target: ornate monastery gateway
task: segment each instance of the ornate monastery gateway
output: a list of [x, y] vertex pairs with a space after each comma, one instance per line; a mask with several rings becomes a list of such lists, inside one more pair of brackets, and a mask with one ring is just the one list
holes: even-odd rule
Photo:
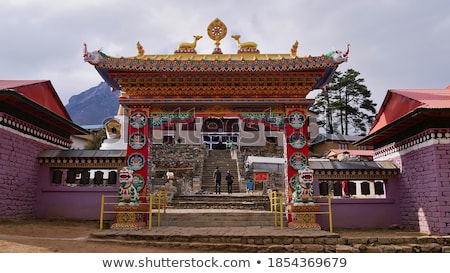
[[[287, 143], [285, 157], [288, 164], [286, 185], [297, 176], [300, 169], [308, 164], [307, 127], [307, 111], [313, 100], [306, 99], [307, 94], [314, 89], [321, 89], [328, 83], [339, 64], [347, 60], [349, 52], [335, 51], [319, 56], [297, 56], [298, 42], [294, 41], [285, 54], [261, 54], [255, 42], [241, 42], [241, 35], [235, 34], [230, 36], [237, 44], [236, 53], [223, 53], [220, 47], [221, 41], [227, 37], [227, 26], [221, 21], [215, 18], [207, 28], [207, 34], [212, 41], [210, 54], [200, 54], [196, 52], [196, 43], [205, 42], [203, 35], [195, 35], [192, 43], [182, 43], [175, 49], [173, 54], [158, 55], [145, 53], [143, 45], [137, 41], [137, 55], [130, 57], [112, 57], [100, 51], [88, 52], [85, 44], [84, 59], [95, 67], [99, 74], [113, 89], [122, 92], [119, 101], [121, 106], [128, 110], [128, 147], [127, 153], [128, 163], [135, 173], [145, 180], [151, 155], [150, 144], [147, 140], [164, 139], [163, 132], [175, 124], [182, 123], [185, 128], [192, 130], [195, 137], [188, 137], [177, 140], [181, 143], [210, 145], [212, 150], [222, 143], [231, 141], [236, 145], [254, 145], [259, 142], [251, 133], [251, 125], [263, 123], [266, 130], [265, 134], [280, 136], [280, 144]], [[242, 128], [246, 126], [250, 128], [246, 133]]]

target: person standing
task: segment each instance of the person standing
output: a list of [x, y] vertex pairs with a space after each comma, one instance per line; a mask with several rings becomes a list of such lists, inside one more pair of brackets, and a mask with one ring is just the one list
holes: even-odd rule
[[215, 184], [215, 192], [216, 194], [220, 194], [221, 192], [221, 173], [218, 166], [217, 166], [214, 172], [213, 177]]
[[253, 180], [251, 179], [249, 179], [247, 183], [247, 193], [248, 193], [252, 194], [253, 192]]
[[232, 194], [232, 186], [234, 177], [233, 176], [230, 171], [231, 170], [227, 170], [226, 180], [227, 182], [227, 186], [228, 194]]

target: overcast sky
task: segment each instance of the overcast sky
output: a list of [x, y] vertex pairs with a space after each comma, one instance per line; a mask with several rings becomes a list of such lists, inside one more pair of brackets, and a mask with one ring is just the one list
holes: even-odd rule
[[228, 29], [228, 34], [221, 43], [222, 52], [236, 54], [237, 46], [231, 35], [240, 33], [242, 42], [249, 41], [256, 42], [261, 53], [289, 53], [293, 42], [299, 41], [298, 55], [321, 55], [335, 49], [344, 49], [347, 43], [351, 44], [349, 61], [341, 65], [338, 70], [345, 71], [350, 68], [360, 72], [379, 109], [388, 89], [446, 88], [450, 82], [450, 0], [383, 0], [379, 1], [365, 0], [225, 0], [221, 1], [199, 0], [26, 0], [0, 0], [0, 32], [2, 37], [0, 45], [0, 78], [4, 80], [50, 80], [65, 105], [70, 97], [99, 84], [103, 80], [92, 66], [82, 59], [83, 42], [87, 44], [89, 51], [100, 49], [106, 54], [116, 57], [137, 55], [136, 42], [140, 41], [147, 54], [172, 54], [180, 42], [193, 42], [193, 35], [204, 35], [197, 45], [197, 53], [210, 54], [215, 46], [207, 34], [207, 25], [216, 18], [222, 19]]

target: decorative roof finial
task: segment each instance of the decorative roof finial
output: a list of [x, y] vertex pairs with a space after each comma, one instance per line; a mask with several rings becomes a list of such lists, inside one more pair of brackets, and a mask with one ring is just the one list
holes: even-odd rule
[[291, 50], [291, 54], [292, 56], [296, 56], [297, 54], [298, 44], [299, 44], [297, 40], [296, 40], [294, 44], [292, 46]]
[[144, 50], [144, 49], [140, 42], [138, 40], [137, 44], [138, 56], [143, 56], [145, 51]]
[[349, 57], [350, 44], [347, 44], [347, 48], [345, 52], [343, 52], [340, 50], [336, 50], [332, 51], [325, 55], [325, 56], [334, 58], [333, 59], [334, 64], [335, 63], [339, 63], [339, 64], [347, 61]]
[[222, 52], [219, 46], [220, 46], [220, 40], [221, 40], [226, 36], [227, 32], [227, 28], [226, 26], [220, 19], [216, 18], [215, 20], [210, 23], [207, 29], [208, 34], [210, 38], [214, 41], [215, 41], [215, 46], [216, 46], [213, 52], [213, 54], [222, 54]]
[[174, 52], [176, 53], [196, 53], [196, 51], [195, 50], [197, 41], [204, 37], [203, 36], [197, 35], [196, 36], [192, 36], [194, 37], [194, 41], [192, 43], [186, 42], [180, 43], [178, 48], [179, 49]]
[[239, 48], [238, 53], [259, 53], [259, 51], [257, 48], [257, 44], [253, 42], [240, 42], [240, 35], [232, 35], [231, 37], [237, 41], [238, 47]]

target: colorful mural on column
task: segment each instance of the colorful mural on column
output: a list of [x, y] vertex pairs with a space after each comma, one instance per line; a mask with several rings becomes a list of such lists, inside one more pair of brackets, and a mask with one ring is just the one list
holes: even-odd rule
[[294, 228], [320, 229], [320, 227], [316, 222], [315, 214], [309, 213], [319, 211], [319, 206], [314, 204], [313, 171], [308, 165], [309, 151], [307, 142], [308, 130], [308, 120], [307, 116], [309, 104], [286, 106], [286, 113], [287, 123], [285, 128], [286, 146], [286, 157], [288, 161], [286, 180], [287, 178], [286, 189], [288, 198], [288, 226]]
[[133, 170], [133, 180], [136, 185], [138, 185], [139, 192], [141, 196], [145, 196], [146, 192], [148, 169], [149, 164], [148, 160], [149, 156], [149, 146], [148, 113], [148, 109], [134, 108], [129, 108], [129, 115], [128, 142], [127, 157], [128, 167]]
[[285, 127], [285, 136], [287, 141], [286, 150], [286, 157], [288, 162], [287, 173], [288, 187], [286, 187], [289, 198], [288, 202], [297, 202], [298, 200], [293, 199], [292, 195], [295, 191], [295, 186], [298, 180], [299, 172], [302, 168], [308, 164], [308, 151], [307, 138], [308, 134], [307, 115], [307, 106], [292, 107], [286, 107], [286, 113], [287, 123]]
[[120, 170], [119, 175], [119, 180], [120, 184], [118, 193], [119, 195], [119, 202], [115, 209], [117, 216], [116, 222], [110, 227], [114, 229], [131, 228], [142, 228], [146, 226], [146, 219], [139, 211], [145, 211], [147, 190], [146, 189], [148, 181], [149, 151], [148, 109], [136, 108], [129, 108], [127, 159], [127, 165]]

